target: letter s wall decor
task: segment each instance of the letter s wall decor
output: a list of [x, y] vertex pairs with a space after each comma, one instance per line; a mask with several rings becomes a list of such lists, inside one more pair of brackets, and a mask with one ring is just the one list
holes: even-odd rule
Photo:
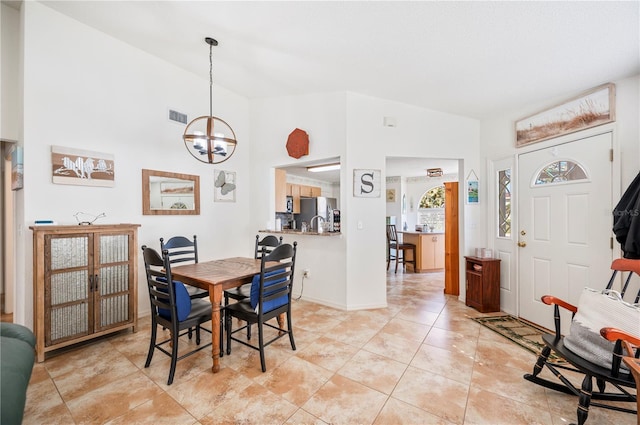
[[353, 193], [354, 197], [377, 198], [381, 196], [381, 171], [372, 169], [354, 169], [354, 188]]

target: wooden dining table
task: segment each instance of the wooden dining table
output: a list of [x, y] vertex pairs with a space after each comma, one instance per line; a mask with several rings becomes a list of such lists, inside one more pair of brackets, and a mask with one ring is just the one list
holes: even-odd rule
[[261, 260], [247, 257], [235, 257], [171, 267], [172, 279], [200, 288], [208, 290], [210, 301], [212, 305], [212, 357], [213, 363], [212, 370], [216, 374], [220, 368], [220, 329], [219, 325], [221, 318], [220, 308], [222, 301], [223, 291], [252, 282], [253, 276], [260, 273]]

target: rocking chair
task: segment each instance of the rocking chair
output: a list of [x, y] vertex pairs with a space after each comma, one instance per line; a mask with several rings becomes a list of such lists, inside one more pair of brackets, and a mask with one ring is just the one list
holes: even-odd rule
[[[632, 374], [621, 368], [623, 356], [640, 358], [640, 350], [637, 346], [640, 335], [629, 335], [622, 332], [602, 329], [599, 334], [614, 343], [611, 367], [604, 367], [584, 358], [568, 348], [561, 333], [560, 313], [559, 306], [571, 311], [573, 317], [578, 312], [578, 308], [554, 296], [546, 295], [541, 299], [545, 304], [554, 306], [555, 334], [544, 334], [542, 338], [545, 344], [533, 368], [533, 373], [523, 375], [526, 380], [563, 393], [578, 396], [578, 404], [577, 413], [578, 425], [582, 425], [586, 422], [590, 406], [637, 414], [637, 410], [616, 405], [599, 403], [591, 400], [600, 400], [632, 403], [636, 408], [637, 397], [633, 390], [637, 386]], [[640, 260], [616, 259], [611, 266], [613, 272], [606, 289], [612, 289], [617, 273], [628, 272], [620, 294], [624, 298], [634, 273], [640, 276]], [[567, 377], [562, 374], [563, 369], [584, 375], [581, 388], [577, 388]], [[539, 376], [545, 366], [561, 382], [551, 381]], [[555, 362], [549, 358], [552, 351], [567, 363]], [[628, 294], [629, 303], [638, 303], [640, 296], [640, 289], [633, 300]], [[608, 383], [619, 391], [614, 392], [605, 390]], [[597, 391], [593, 391], [592, 379], [596, 378]]]

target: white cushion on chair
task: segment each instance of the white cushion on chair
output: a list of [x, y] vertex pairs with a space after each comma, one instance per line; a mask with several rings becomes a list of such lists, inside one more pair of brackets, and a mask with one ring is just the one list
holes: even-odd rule
[[[584, 288], [578, 303], [578, 310], [572, 322], [569, 335], [564, 338], [564, 345], [574, 353], [593, 363], [608, 369], [612, 367], [612, 355], [614, 343], [608, 341], [600, 335], [600, 329], [607, 327], [617, 328], [640, 338], [640, 305], [625, 302], [617, 291], [611, 290], [599, 291], [588, 288]], [[623, 369], [628, 370], [623, 364]]]

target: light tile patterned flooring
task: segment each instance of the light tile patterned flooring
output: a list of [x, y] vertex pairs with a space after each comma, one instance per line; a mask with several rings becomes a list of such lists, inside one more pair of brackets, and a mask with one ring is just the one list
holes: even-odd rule
[[[395, 424], [534, 424], [565, 425], [576, 420], [576, 398], [544, 389], [523, 379], [523, 374], [531, 371], [535, 356], [468, 318], [480, 314], [452, 297], [443, 294], [443, 273], [388, 273], [388, 309], [346, 312], [304, 301], [295, 301], [293, 318], [297, 351], [292, 351], [286, 336], [267, 348], [267, 373], [261, 373], [258, 352], [234, 342], [232, 355], [221, 358], [221, 372], [211, 373], [210, 350], [206, 350], [179, 362], [173, 386], [166, 386], [170, 358], [157, 351], [149, 368], [144, 368], [149, 339], [149, 318], [141, 318], [138, 333], [127, 332], [54, 356], [35, 366], [28, 393], [24, 424]], [[592, 407], [587, 425], [636, 424], [636, 418], [632, 415]], [[194, 344], [186, 339], [182, 345]]]

